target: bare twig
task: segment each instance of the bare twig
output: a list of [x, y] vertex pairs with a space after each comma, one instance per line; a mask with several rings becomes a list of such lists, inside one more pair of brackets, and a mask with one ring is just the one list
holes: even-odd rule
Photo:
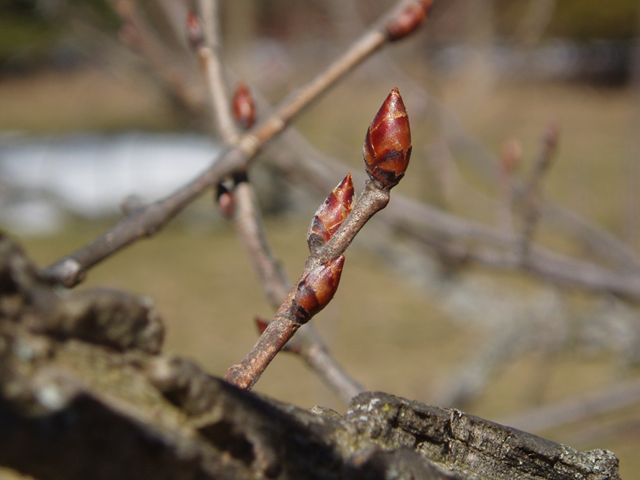
[[514, 229], [512, 212], [513, 204], [513, 181], [515, 171], [521, 160], [522, 150], [519, 142], [514, 138], [510, 138], [504, 143], [500, 158], [501, 170], [501, 196], [499, 208], [499, 221], [502, 229], [507, 232], [513, 233]]
[[[266, 238], [262, 222], [255, 206], [255, 197], [252, 186], [246, 182], [241, 182], [236, 184], [234, 195], [236, 201], [235, 224], [241, 239], [251, 259], [265, 294], [272, 305], [277, 308], [285, 301], [292, 287], [280, 263], [273, 253]], [[364, 390], [363, 386], [350, 376], [331, 354], [312, 322], [301, 327], [296, 336], [287, 343], [288, 351], [301, 357], [338, 396], [347, 405], [353, 397]]]
[[524, 17], [518, 26], [516, 36], [521, 43], [526, 47], [531, 48], [540, 41], [553, 17], [553, 14], [556, 8], [557, 0], [530, 0]]
[[[409, 34], [412, 28], [399, 29], [398, 23], [406, 19], [407, 10], [421, 8], [423, 13], [431, 6], [430, 0], [401, 2], [379, 22], [370, 29], [341, 56], [320, 74], [283, 101], [269, 117], [240, 138], [236, 146], [227, 150], [206, 170], [192, 181], [172, 194], [125, 218], [96, 240], [58, 261], [44, 270], [45, 275], [67, 286], [72, 286], [82, 281], [88, 269], [119, 250], [144, 237], [152, 236], [204, 191], [235, 171], [246, 167], [264, 145], [283, 130], [303, 109], [357, 65], [389, 41], [398, 40], [399, 31]], [[417, 23], [408, 26], [418, 27]]]
[[306, 279], [312, 272], [342, 255], [357, 233], [374, 214], [386, 206], [389, 200], [389, 192], [380, 189], [368, 182], [364, 192], [358, 200], [351, 214], [327, 244], [315, 254], [309, 256], [295, 288], [288, 295], [286, 299], [255, 345], [242, 362], [231, 367], [225, 376], [225, 380], [239, 387], [248, 389], [252, 387], [275, 356], [293, 336], [302, 324], [296, 316], [295, 297], [300, 287], [304, 285]]
[[231, 114], [230, 98], [224, 76], [220, 47], [220, 26], [218, 20], [219, 5], [217, 0], [200, 0], [199, 4], [203, 27], [204, 40], [197, 48], [197, 53], [203, 70], [205, 74], [211, 101], [211, 109], [216, 127], [225, 144], [232, 145], [238, 141], [238, 132]]
[[281, 350], [302, 324], [307, 322], [330, 301], [337, 288], [344, 260], [343, 253], [367, 221], [389, 203], [390, 191], [404, 175], [411, 153], [411, 140], [407, 115], [398, 90], [394, 89], [379, 110], [367, 132], [364, 150], [365, 166], [370, 179], [366, 182], [364, 192], [352, 207], [353, 187], [350, 175], [335, 189], [318, 211], [309, 231], [308, 238], [310, 252], [299, 280], [277, 312], [273, 320], [266, 328], [256, 344], [242, 362], [231, 367], [224, 379], [238, 387], [248, 389], [252, 387], [275, 356]]
[[[471, 164], [484, 178], [496, 183], [500, 177], [496, 167], [498, 163], [495, 157], [462, 123], [459, 117], [408, 75], [402, 69], [390, 56], [383, 53], [378, 58], [386, 71], [394, 72], [395, 77], [401, 79], [405, 92], [409, 87], [411, 97], [418, 101], [412, 102], [412, 116], [414, 120], [426, 114], [443, 130], [443, 135], [447, 140], [452, 152], [461, 154], [460, 158], [469, 159]], [[630, 271], [640, 272], [640, 258], [637, 252], [606, 229], [592, 222], [570, 209], [543, 199], [541, 209], [543, 219], [553, 223], [555, 227], [567, 232], [585, 245], [602, 259], [607, 259], [618, 267]], [[555, 7], [553, 1], [543, 0], [539, 2], [531, 2], [529, 14], [541, 19]], [[342, 10], [346, 11], [350, 29], [362, 29], [363, 25], [354, 6], [352, 1], [345, 1], [346, 6]], [[343, 20], [340, 2], [332, 1], [328, 3], [335, 22], [342, 27], [340, 21]], [[522, 200], [524, 194], [523, 187], [514, 177], [513, 200]], [[340, 29], [344, 36], [345, 29]]]

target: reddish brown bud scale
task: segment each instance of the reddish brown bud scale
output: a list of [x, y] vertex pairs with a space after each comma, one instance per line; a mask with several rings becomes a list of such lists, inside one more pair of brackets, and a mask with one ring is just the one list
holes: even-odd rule
[[302, 281], [298, 285], [293, 304], [293, 311], [297, 321], [301, 324], [307, 323], [311, 318], [319, 312], [330, 302], [337, 290], [339, 283], [345, 258], [343, 254], [326, 263], [317, 267], [310, 271]]
[[367, 132], [364, 145], [363, 154], [367, 173], [376, 186], [382, 189], [390, 189], [396, 185], [404, 175], [408, 166], [412, 149], [411, 144], [411, 136], [409, 122], [406, 110], [398, 89], [394, 88], [391, 92], [374, 118]]
[[186, 33], [187, 39], [191, 47], [194, 51], [201, 47], [204, 43], [204, 35], [201, 23], [197, 15], [192, 11], [188, 11], [186, 21]]
[[389, 41], [395, 41], [403, 38], [417, 29], [421, 24], [428, 13], [433, 2], [429, 0], [424, 0], [419, 3], [413, 3], [409, 5], [386, 26], [386, 36]]
[[315, 253], [318, 249], [328, 242], [329, 240], [342, 224], [353, 208], [355, 201], [355, 193], [351, 174], [348, 174], [342, 181], [331, 193], [317, 211], [311, 223], [307, 236], [308, 245], [311, 253]]
[[244, 129], [249, 129], [255, 123], [256, 113], [255, 103], [247, 85], [241, 81], [237, 86], [233, 97], [232, 108], [234, 117]]

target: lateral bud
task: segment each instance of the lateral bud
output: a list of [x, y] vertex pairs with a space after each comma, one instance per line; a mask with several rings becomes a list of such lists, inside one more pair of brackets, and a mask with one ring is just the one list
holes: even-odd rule
[[250, 92], [248, 87], [244, 82], [240, 82], [237, 86], [233, 97], [232, 108], [234, 117], [237, 121], [245, 130], [250, 128], [255, 123], [256, 111], [254, 100]]
[[412, 149], [410, 127], [406, 110], [398, 89], [394, 88], [389, 95], [377, 113], [367, 131], [363, 151], [366, 172], [378, 188], [388, 190], [394, 187], [403, 177], [408, 166]]
[[191, 48], [196, 52], [204, 43], [204, 35], [201, 23], [197, 15], [192, 11], [188, 11], [186, 21], [186, 34], [188, 42]]
[[351, 174], [347, 174], [340, 184], [336, 186], [316, 212], [308, 231], [307, 237], [310, 253], [314, 253], [327, 243], [342, 224], [352, 210], [355, 202], [355, 193]]
[[303, 280], [298, 285], [296, 293], [293, 302], [293, 312], [298, 323], [303, 324], [307, 323], [311, 318], [319, 312], [330, 302], [338, 288], [339, 283], [345, 258], [343, 254], [311, 270]]
[[386, 36], [389, 41], [395, 41], [403, 38], [417, 29], [422, 23], [429, 11], [433, 3], [433, 0], [424, 0], [410, 4], [386, 26]]

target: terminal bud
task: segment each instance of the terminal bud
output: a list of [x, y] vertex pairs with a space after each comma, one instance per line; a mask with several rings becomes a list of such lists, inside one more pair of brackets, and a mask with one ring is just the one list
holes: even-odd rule
[[408, 166], [412, 149], [411, 144], [411, 136], [409, 122], [406, 110], [398, 89], [394, 88], [389, 95], [376, 115], [367, 131], [363, 150], [366, 172], [377, 187], [388, 190], [394, 187], [403, 177]]

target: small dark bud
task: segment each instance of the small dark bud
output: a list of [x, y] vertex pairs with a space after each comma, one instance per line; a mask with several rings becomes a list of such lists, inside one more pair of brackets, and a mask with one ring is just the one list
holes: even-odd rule
[[247, 85], [242, 82], [237, 85], [232, 104], [233, 114], [238, 123], [245, 129], [249, 129], [255, 122], [256, 112], [255, 103]]
[[412, 149], [411, 144], [411, 136], [409, 122], [404, 104], [397, 88], [394, 88], [389, 95], [376, 115], [367, 131], [363, 152], [366, 172], [377, 187], [383, 189], [391, 189], [402, 179], [408, 166]]
[[307, 323], [311, 318], [319, 312], [330, 302], [338, 288], [339, 283], [345, 258], [343, 254], [338, 257], [333, 259], [328, 262], [313, 269], [307, 275], [298, 285], [293, 304], [294, 311], [297, 321], [301, 324]]
[[235, 203], [233, 194], [224, 184], [220, 183], [217, 185], [216, 199], [221, 212], [227, 218], [233, 217], [235, 209]]
[[198, 50], [204, 43], [204, 35], [201, 23], [197, 15], [192, 11], [187, 12], [186, 25], [186, 34], [189, 44], [194, 51]]
[[343, 180], [331, 193], [317, 211], [311, 223], [307, 236], [308, 245], [311, 253], [315, 252], [329, 241], [329, 240], [342, 224], [353, 208], [355, 201], [355, 196], [353, 182], [350, 173]]
[[423, 0], [422, 2], [410, 4], [396, 17], [387, 25], [386, 30], [387, 39], [390, 41], [395, 41], [403, 38], [417, 29], [423, 21], [430, 9], [432, 4], [432, 0]]

